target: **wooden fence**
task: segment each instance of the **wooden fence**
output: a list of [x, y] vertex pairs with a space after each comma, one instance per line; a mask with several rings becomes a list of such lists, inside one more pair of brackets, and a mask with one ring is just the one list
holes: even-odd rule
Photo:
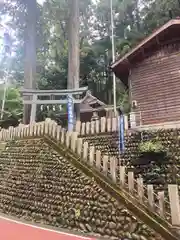
[[0, 133], [0, 142], [16, 139], [27, 137], [41, 137], [47, 135], [54, 139], [58, 144], [58, 142], [64, 145], [69, 148], [74, 152], [79, 155], [80, 161], [85, 162], [109, 178], [118, 186], [122, 189], [122, 188], [129, 192], [135, 199], [150, 210], [157, 214], [162, 218], [167, 221], [174, 226], [180, 227], [180, 198], [178, 190], [178, 185], [172, 184], [168, 186], [168, 191], [167, 196], [164, 191], [162, 191], [155, 193], [153, 185], [145, 185], [142, 178], [135, 179], [133, 171], [126, 173], [126, 166], [118, 166], [116, 158], [107, 155], [103, 155], [100, 150], [96, 150], [94, 146], [89, 146], [89, 142], [83, 142], [83, 139], [78, 137], [79, 132], [68, 132], [60, 126], [58, 126], [56, 122], [46, 118], [46, 121], [32, 124], [30, 125], [22, 125], [22, 124], [15, 128], [11, 127], [8, 130], [2, 129]]
[[[100, 133], [109, 132], [113, 132], [118, 131], [119, 127], [119, 122], [118, 117], [116, 118], [109, 118], [103, 117], [98, 120], [89, 122], [85, 122], [77, 121], [75, 127], [74, 131], [79, 133], [79, 134], [83, 136], [84, 135], [96, 134]], [[128, 116], [125, 115], [124, 118], [124, 129], [127, 130], [128, 130]]]

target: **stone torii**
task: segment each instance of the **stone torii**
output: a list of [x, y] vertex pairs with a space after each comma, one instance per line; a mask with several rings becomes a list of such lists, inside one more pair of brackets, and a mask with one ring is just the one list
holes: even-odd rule
[[[73, 104], [79, 104], [83, 101], [84, 97], [84, 95], [83, 94], [87, 92], [88, 88], [89, 87], [84, 87], [80, 88], [73, 89], [59, 90], [40, 90], [26, 89], [22, 89], [21, 91], [23, 98], [23, 104], [26, 105], [31, 105], [30, 123], [31, 123], [35, 122], [36, 118], [37, 105], [39, 104], [39, 105], [64, 104], [68, 104], [68, 98], [70, 97], [72, 100]], [[42, 96], [50, 98], [47, 100], [48, 99], [43, 100], [38, 97], [42, 97]], [[53, 99], [52, 96], [53, 96], [60, 99]], [[26, 99], [27, 95], [29, 99], [28, 100]]]

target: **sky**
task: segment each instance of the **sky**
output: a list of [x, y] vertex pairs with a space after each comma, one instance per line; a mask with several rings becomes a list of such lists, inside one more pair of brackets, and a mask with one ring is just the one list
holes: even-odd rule
[[40, 4], [44, 4], [42, 3], [46, 0], [37, 0], [37, 2]]
[[[45, 0], [38, 0], [36, 1], [40, 4], [44, 4], [42, 3], [45, 2]], [[98, 0], [93, 0], [93, 2], [96, 2]], [[3, 0], [0, 0], [1, 1]], [[86, 0], [84, 0], [84, 1], [85, 1]]]

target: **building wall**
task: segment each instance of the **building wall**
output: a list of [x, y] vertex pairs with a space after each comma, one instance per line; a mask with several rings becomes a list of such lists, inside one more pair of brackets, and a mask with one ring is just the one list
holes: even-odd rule
[[131, 73], [129, 77], [129, 82], [130, 92], [131, 101], [136, 100], [137, 102], [137, 107], [135, 111], [136, 114], [137, 124], [140, 124], [140, 118], [141, 120], [141, 124], [154, 124], [164, 122], [172, 121], [176, 121], [180, 120], [180, 43], [178, 44], [173, 44], [162, 47], [159, 51], [154, 53], [141, 62], [138, 63], [132, 66]]

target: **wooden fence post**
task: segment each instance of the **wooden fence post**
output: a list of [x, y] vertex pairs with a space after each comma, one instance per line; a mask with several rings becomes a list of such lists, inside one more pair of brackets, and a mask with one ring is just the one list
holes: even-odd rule
[[22, 139], [23, 138], [28, 136], [25, 134], [27, 134], [26, 129], [28, 127], [25, 126], [22, 128], [21, 135]]
[[81, 121], [77, 120], [79, 121], [76, 121], [75, 132], [78, 132], [80, 135], [81, 131]]
[[7, 131], [7, 140], [10, 140], [10, 133], [8, 128]]
[[13, 135], [14, 127], [10, 126], [9, 129], [10, 140], [11, 139], [13, 139]]
[[108, 173], [108, 164], [109, 156], [108, 155], [104, 155], [103, 158], [103, 172], [106, 176]]
[[66, 147], [69, 148], [70, 146], [70, 142], [71, 138], [70, 140], [72, 132], [66, 132]]
[[[21, 128], [20, 127], [16, 128], [18, 129], [17, 132], [17, 137], [20, 138], [21, 130]], [[6, 132], [5, 131], [5, 133], [6, 133]]]
[[[26, 136], [29, 137], [30, 135], [30, 129], [29, 125], [27, 125], [26, 130]], [[43, 135], [42, 133], [41, 135]]]
[[178, 186], [174, 184], [170, 184], [169, 186], [168, 184], [168, 189], [170, 204], [171, 213], [171, 217], [172, 225], [176, 226], [180, 226], [180, 200], [178, 190]]
[[81, 157], [82, 156], [82, 152], [83, 142], [82, 138], [78, 138], [77, 141], [77, 154]]
[[10, 132], [8, 128], [7, 131], [7, 140], [10, 140]]
[[76, 132], [73, 132], [71, 135], [71, 150], [74, 152], [76, 152], [77, 143], [78, 135], [80, 133]]
[[10, 140], [10, 132], [8, 127], [7, 132], [7, 140]]
[[142, 203], [143, 203], [144, 194], [144, 190], [143, 179], [144, 178], [140, 177], [137, 179], [137, 184], [138, 196], [141, 204]]
[[107, 132], [111, 132], [111, 128], [112, 130], [111, 125], [111, 120], [113, 119], [109, 118], [107, 120]]
[[101, 151], [100, 150], [96, 150], [96, 167], [99, 171], [101, 167]]
[[3, 142], [4, 138], [4, 129], [1, 129], [1, 139]]
[[115, 117], [116, 118], [112, 118], [112, 132], [116, 132], [117, 130], [117, 118]]
[[4, 129], [1, 129], [1, 139], [3, 142], [4, 138]]
[[[30, 124], [29, 127], [29, 135], [32, 136], [33, 136], [33, 124]], [[16, 129], [14, 129], [14, 135], [16, 135]]]
[[6, 129], [6, 140], [9, 140], [9, 129]]
[[39, 124], [34, 122], [34, 129], [33, 133], [34, 131], [34, 136], [37, 136], [38, 125]]
[[[14, 127], [13, 132], [13, 137], [11, 138], [15, 139], [16, 131], [16, 127]], [[29, 136], [30, 134], [30, 129], [29, 131]]]
[[[8, 130], [6, 128], [5, 133], [5, 139], [7, 142], [8, 136]], [[20, 138], [20, 134], [19, 132], [19, 136]]]
[[52, 137], [53, 125], [53, 121], [50, 121], [49, 123], [49, 127], [48, 130], [49, 128], [48, 135]]
[[95, 147], [94, 146], [90, 146], [89, 150], [90, 148], [89, 155], [89, 162], [92, 167], [94, 164], [94, 159], [95, 155], [94, 157], [95, 153]]
[[[46, 120], [44, 124], [45, 126], [45, 134], [48, 135], [49, 125], [49, 124]], [[32, 125], [31, 123], [30, 126]]]
[[38, 136], [38, 123], [34, 122], [34, 136]]
[[130, 192], [133, 192], [134, 190], [134, 172], [128, 172], [128, 187]]
[[40, 133], [42, 137], [44, 135], [45, 129], [45, 122], [42, 122], [41, 125], [41, 133]]
[[6, 133], [5, 129], [2, 130], [3, 134], [3, 141], [7, 140], [6, 139]]
[[28, 130], [27, 124], [22, 130], [22, 137], [28, 137], [27, 128]]
[[57, 133], [57, 123], [53, 123], [55, 124], [52, 124], [52, 135], [53, 139], [56, 139]]
[[123, 188], [125, 184], [125, 166], [120, 166], [120, 184]]
[[1, 137], [2, 137], [1, 139], [3, 142], [4, 138], [4, 129], [2, 129], [1, 132]]
[[64, 128], [62, 128], [61, 131], [61, 143], [64, 144], [65, 142], [65, 132], [66, 132]]
[[91, 121], [91, 132], [90, 130], [91, 134], [93, 134], [95, 133], [95, 121]]
[[37, 136], [40, 136], [41, 134], [41, 123], [37, 123]]
[[2, 129], [0, 129], [0, 141], [2, 141]]
[[154, 192], [153, 185], [147, 185], [147, 189], [148, 199], [149, 206], [152, 211], [154, 211]]
[[51, 127], [52, 123], [50, 122], [51, 121], [47, 122], [48, 129], [47, 134], [49, 136], [51, 136]]
[[114, 157], [110, 157], [110, 172], [113, 182], [115, 182], [116, 184], [117, 176], [116, 172], [117, 168], [117, 159]]
[[97, 120], [95, 122], [95, 132], [98, 133], [100, 132], [100, 122], [101, 121]]
[[105, 132], [106, 130], [106, 118], [104, 117], [102, 117], [100, 121], [101, 121], [101, 132]]
[[7, 130], [5, 129], [4, 134], [4, 138], [6, 142], [7, 140]]
[[88, 146], [89, 148], [88, 144], [89, 146], [88, 142], [84, 142], [83, 145], [83, 160], [86, 161], [87, 161], [88, 155]]
[[3, 134], [3, 141], [6, 141], [6, 133], [5, 129], [2, 130]]
[[59, 143], [60, 139], [61, 127], [62, 126], [57, 126], [57, 132], [56, 139]]
[[165, 201], [164, 196], [164, 191], [160, 191], [162, 192], [158, 192], [159, 207], [159, 212], [160, 216], [164, 218], [164, 199]]
[[129, 126], [128, 121], [128, 115], [124, 115], [124, 126], [125, 130], [128, 130], [129, 127], [127, 126]]
[[86, 122], [86, 134], [88, 135], [90, 132], [90, 122]]
[[85, 135], [86, 127], [85, 123], [84, 121], [81, 125], [81, 135]]
[[[14, 130], [13, 139], [17, 138], [16, 137], [16, 128], [18, 127], [15, 127]], [[3, 129], [2, 131], [2, 137], [3, 135]]]
[[[4, 134], [4, 138], [6, 142], [7, 140], [7, 130], [5, 129]], [[19, 135], [18, 136], [21, 134], [19, 133], [18, 132]], [[18, 129], [19, 129], [19, 128], [18, 127]]]

